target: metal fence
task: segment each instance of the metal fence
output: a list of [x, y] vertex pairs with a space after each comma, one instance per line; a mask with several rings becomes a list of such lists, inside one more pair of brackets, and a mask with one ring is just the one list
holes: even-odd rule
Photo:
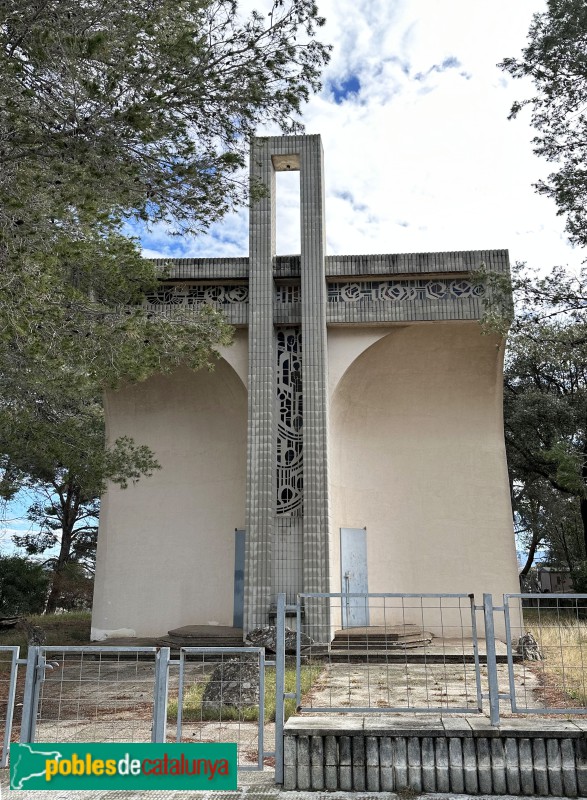
[[[587, 714], [587, 594], [554, 594], [504, 594], [503, 610], [505, 615], [506, 641], [508, 660], [508, 693], [513, 713]], [[522, 615], [518, 612], [521, 603]]]
[[[30, 647], [26, 663], [19, 659], [19, 647], [0, 647], [0, 765], [6, 766], [16, 698], [23, 700], [19, 740], [25, 741], [191, 741], [238, 741], [240, 769], [261, 769], [275, 760], [277, 783], [282, 776], [284, 707], [288, 700], [300, 713], [382, 713], [423, 712], [436, 714], [489, 712], [492, 724], [498, 724], [502, 714], [587, 714], [587, 595], [551, 594], [546, 595], [508, 594], [498, 606], [488, 593], [478, 605], [471, 594], [340, 594], [300, 594], [295, 605], [285, 606], [285, 595], [278, 595], [274, 661], [266, 660], [264, 648], [181, 648], [178, 658], [171, 658], [169, 648], [137, 648], [104, 646], [66, 647]], [[286, 663], [296, 682], [286, 692]], [[23, 682], [18, 673], [19, 663], [27, 666]], [[294, 626], [286, 633], [286, 619]]]
[[20, 648], [16, 646], [0, 646], [0, 723], [4, 731], [0, 739], [0, 768], [7, 767], [12, 728], [18, 672], [18, 664]]
[[[239, 769], [262, 769], [267, 760], [276, 758], [276, 749], [266, 750], [268, 720], [265, 711], [265, 675], [267, 666], [276, 667], [271, 683], [278, 723], [270, 726], [281, 738], [283, 727], [283, 656], [267, 663], [264, 648], [181, 648], [178, 659], [170, 659], [170, 648], [93, 646], [81, 647], [30, 647], [27, 660], [20, 737], [20, 742], [163, 742], [174, 739], [179, 742], [238, 742]], [[10, 648], [14, 653], [10, 687], [6, 694], [13, 699], [7, 706], [5, 741], [9, 741], [11, 733], [11, 713], [13, 708], [18, 648]], [[4, 744], [4, 767], [8, 759]]]
[[[481, 674], [477, 630], [473, 596], [464, 594], [313, 594], [299, 594], [296, 610], [297, 703], [301, 712], [374, 712], [479, 713], [482, 709]], [[317, 626], [316, 619], [324, 620]]]
[[69, 647], [30, 647], [27, 662], [20, 741], [76, 742], [91, 741], [149, 742], [164, 741], [169, 648], [94, 647], [73, 646]]
[[176, 742], [237, 742], [240, 769], [262, 769], [264, 758], [268, 756], [264, 751], [265, 713], [265, 652], [263, 648], [233, 647], [220, 648], [206, 647], [182, 647], [180, 651], [177, 698], [172, 700], [172, 712], [168, 717], [176, 719]]

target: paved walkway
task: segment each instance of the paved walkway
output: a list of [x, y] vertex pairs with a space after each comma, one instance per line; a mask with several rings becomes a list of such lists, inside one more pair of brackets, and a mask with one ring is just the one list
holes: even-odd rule
[[[0, 800], [230, 800], [301, 800], [384, 800], [406, 800], [406, 795], [398, 795], [394, 793], [340, 792], [282, 792], [273, 782], [273, 770], [267, 770], [262, 773], [242, 773], [239, 777], [239, 788], [237, 792], [213, 792], [167, 791], [135, 792], [126, 790], [122, 791], [86, 791], [82, 792], [46, 791], [41, 792], [10, 791], [8, 787], [8, 771], [3, 769], [0, 773]], [[417, 796], [417, 800], [519, 800], [519, 796], [477, 796], [448, 794], [422, 794]], [[566, 800], [552, 797], [548, 800]]]

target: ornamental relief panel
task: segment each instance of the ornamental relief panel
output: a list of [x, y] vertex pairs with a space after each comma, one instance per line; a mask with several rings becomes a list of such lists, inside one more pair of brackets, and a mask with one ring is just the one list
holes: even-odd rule
[[249, 303], [249, 289], [247, 285], [222, 285], [212, 284], [208, 285], [196, 284], [169, 285], [162, 284], [157, 290], [148, 294], [145, 299], [150, 305], [195, 306], [206, 304], [211, 304], [220, 306], [239, 303]]
[[301, 332], [299, 328], [277, 329], [277, 379], [276, 383], [277, 421], [276, 512], [281, 515], [301, 515], [303, 498], [303, 411], [301, 363], [302, 347]]
[[364, 301], [410, 302], [426, 300], [444, 300], [453, 301], [465, 298], [478, 298], [485, 295], [485, 287], [481, 284], [477, 284], [464, 279], [446, 280], [431, 279], [433, 280], [411, 281], [411, 280], [332, 283], [328, 285], [328, 303], [352, 303]]

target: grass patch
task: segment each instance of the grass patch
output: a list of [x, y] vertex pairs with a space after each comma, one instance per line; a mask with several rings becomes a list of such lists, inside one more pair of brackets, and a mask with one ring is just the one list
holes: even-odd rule
[[[90, 640], [91, 612], [87, 611], [73, 611], [60, 614], [36, 615], [26, 616], [30, 623], [43, 629], [46, 636], [46, 645], [53, 646], [71, 646], [87, 644]], [[8, 646], [21, 645], [21, 657], [26, 657], [28, 649], [27, 637], [24, 631], [13, 628], [0, 632], [0, 646]]]
[[571, 700], [574, 706], [587, 706], [587, 620], [577, 619], [572, 610], [560, 609], [560, 611], [550, 610], [524, 609], [525, 628], [530, 631], [537, 641], [544, 657], [543, 661], [533, 662], [542, 684], [542, 690], [551, 706], [565, 706], [565, 699]]
[[[203, 704], [202, 700], [206, 685], [212, 674], [202, 677], [198, 682], [186, 687], [183, 700], [183, 713], [182, 717], [184, 722], [217, 721], [258, 721], [259, 706], [248, 706], [240, 709], [233, 706], [223, 705], [221, 709]], [[275, 721], [276, 690], [275, 673], [275, 668], [267, 668], [265, 674], [265, 705], [264, 714], [265, 722]], [[313, 683], [318, 677], [319, 673], [308, 666], [301, 666], [301, 687], [302, 695], [309, 691]], [[285, 679], [286, 692], [295, 692], [296, 686], [296, 673], [295, 666], [286, 666]], [[176, 697], [170, 699], [168, 705], [168, 721], [177, 719], [178, 702]], [[285, 716], [286, 720], [296, 712], [296, 699], [285, 699]]]

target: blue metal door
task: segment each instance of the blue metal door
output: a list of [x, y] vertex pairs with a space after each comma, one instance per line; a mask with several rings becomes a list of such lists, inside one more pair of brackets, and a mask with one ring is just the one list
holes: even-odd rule
[[[369, 626], [367, 555], [366, 529], [340, 528], [341, 577], [341, 590], [343, 594], [342, 620], [343, 628], [356, 627]], [[352, 594], [360, 594], [365, 596], [359, 597], [351, 597]]]
[[243, 628], [244, 616], [244, 578], [245, 556], [245, 530], [235, 529], [235, 561], [234, 594], [233, 626], [236, 628]]

